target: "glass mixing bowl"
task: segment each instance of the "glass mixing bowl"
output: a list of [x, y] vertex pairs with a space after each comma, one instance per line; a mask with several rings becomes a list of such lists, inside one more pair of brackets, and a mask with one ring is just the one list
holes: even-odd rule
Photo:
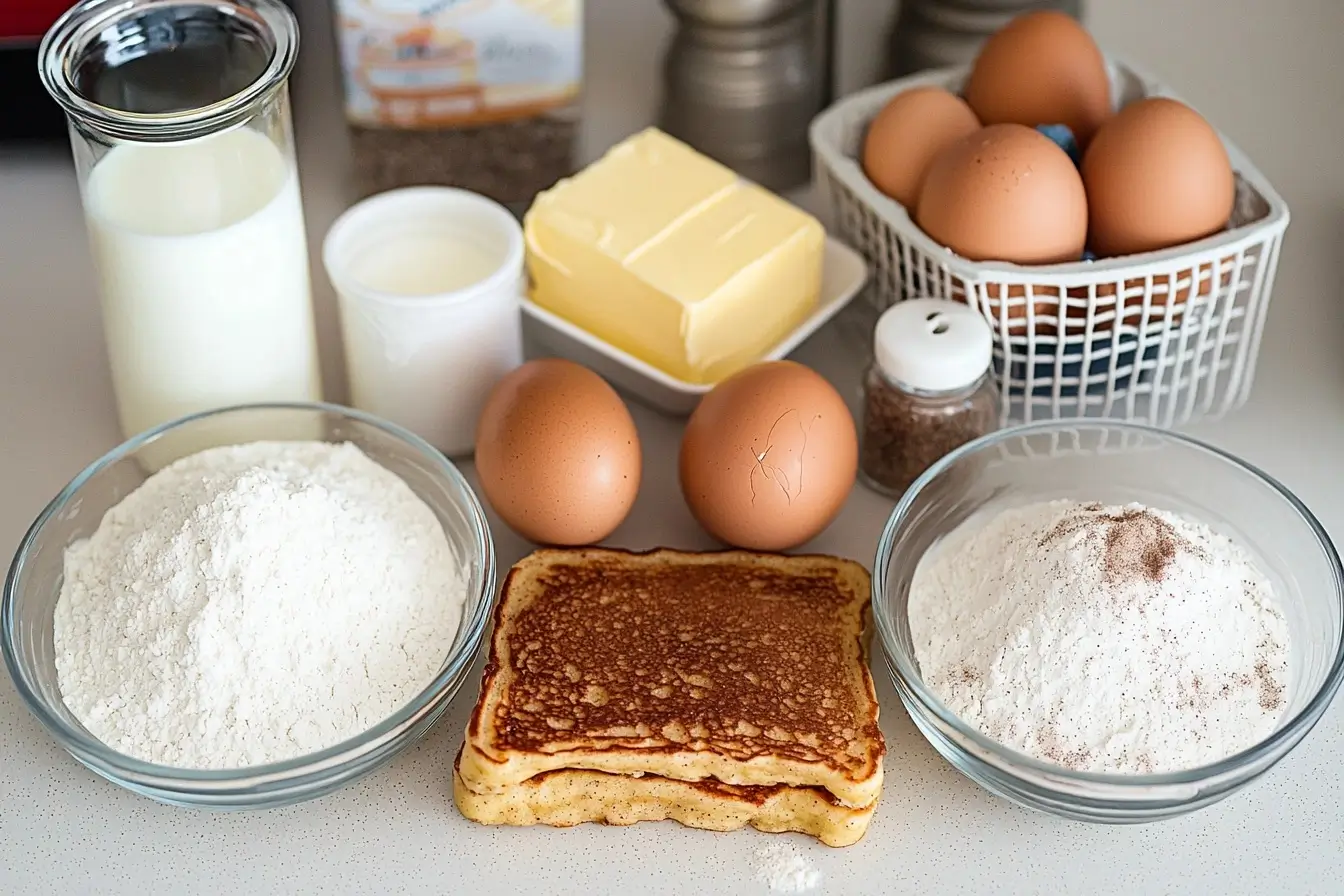
[[[96, 773], [128, 789], [168, 804], [240, 810], [284, 805], [324, 795], [375, 770], [418, 739], [435, 723], [461, 686], [480, 643], [493, 600], [496, 578], [494, 549], [483, 508], [460, 472], [428, 443], [404, 429], [357, 411], [326, 404], [269, 404], [234, 407], [202, 413], [171, 422], [129, 440], [85, 469], [44, 509], [22, 540], [6, 580], [0, 610], [0, 647], [19, 694], [30, 710], [68, 752]], [[188, 770], [150, 764], [117, 753], [91, 735], [65, 706], [58, 688], [53, 646], [53, 615], [62, 582], [64, 551], [69, 544], [92, 535], [106, 512], [161, 467], [181, 457], [212, 447], [265, 439], [349, 442], [401, 478], [433, 510], [467, 579], [468, 593], [461, 624], [436, 677], [399, 711], [362, 734], [323, 751], [282, 762], [234, 770]]]
[[[915, 725], [948, 762], [989, 791], [1024, 806], [1067, 818], [1108, 823], [1144, 822], [1177, 816], [1212, 804], [1255, 780], [1291, 751], [1321, 718], [1344, 676], [1344, 574], [1338, 554], [1320, 523], [1292, 493], [1262, 471], [1220, 450], [1184, 436], [1139, 425], [1106, 422], [1056, 421], [1009, 428], [968, 444], [946, 456], [918, 479], [897, 504], [881, 536], [874, 566], [873, 587], [874, 619], [895, 686]], [[1126, 776], [1076, 772], [1011, 751], [961, 721], [925, 686], [913, 649], [907, 610], [912, 577], [924, 552], [971, 516], [1017, 505], [1062, 498], [1118, 504], [1136, 502], [1200, 519], [1250, 550], [1273, 586], [1290, 629], [1289, 702], [1273, 734], [1251, 748], [1209, 766], [1174, 773]]]

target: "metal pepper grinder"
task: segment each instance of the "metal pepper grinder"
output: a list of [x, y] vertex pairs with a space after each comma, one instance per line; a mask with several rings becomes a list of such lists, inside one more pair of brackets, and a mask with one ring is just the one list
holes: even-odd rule
[[810, 181], [811, 161], [807, 138], [808, 123], [831, 100], [831, 28], [834, 0], [664, 0], [678, 17], [678, 27], [663, 59], [663, 97], [658, 122], [665, 131], [767, 188], [782, 192]]
[[1022, 13], [1045, 9], [1062, 11], [1077, 18], [1082, 16], [1082, 0], [902, 0], [898, 17], [891, 33], [887, 72], [889, 77], [896, 78], [927, 69], [971, 63], [985, 39]]

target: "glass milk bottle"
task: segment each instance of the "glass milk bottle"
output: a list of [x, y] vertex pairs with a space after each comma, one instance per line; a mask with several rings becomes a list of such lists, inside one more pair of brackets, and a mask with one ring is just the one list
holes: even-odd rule
[[45, 36], [40, 52], [42, 81], [67, 115], [89, 239], [98, 278], [105, 334], [121, 428], [127, 437], [180, 416], [222, 406], [251, 402], [319, 400], [320, 386], [305, 228], [295, 160], [287, 82], [298, 50], [298, 26], [292, 12], [278, 0], [83, 0], [67, 12]]

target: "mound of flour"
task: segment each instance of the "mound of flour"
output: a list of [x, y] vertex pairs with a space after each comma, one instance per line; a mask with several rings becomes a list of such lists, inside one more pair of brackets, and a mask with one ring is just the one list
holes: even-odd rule
[[1076, 770], [1124, 774], [1157, 773], [1203, 766], [1248, 748], [1271, 734], [1285, 707], [1289, 631], [1268, 582], [1242, 547], [1200, 523], [1138, 505], [1114, 506], [1057, 501], [1006, 510], [987, 520], [972, 520], [933, 548], [916, 569], [908, 604], [916, 657], [927, 685], [961, 719], [1000, 743], [1025, 754]]
[[283, 760], [334, 745], [387, 718], [429, 683], [441, 668], [460, 625], [466, 584], [437, 518], [403, 481], [350, 444], [259, 442], [202, 451], [162, 469], [110, 510], [91, 537], [68, 548], [64, 560], [64, 581], [55, 611], [54, 645], [59, 687], [67, 706], [91, 733], [118, 752], [146, 761], [185, 768], [236, 768]]

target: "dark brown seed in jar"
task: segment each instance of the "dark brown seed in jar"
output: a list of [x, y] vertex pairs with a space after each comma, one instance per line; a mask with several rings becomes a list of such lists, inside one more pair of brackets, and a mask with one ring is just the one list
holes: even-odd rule
[[951, 402], [941, 408], [884, 383], [878, 382], [870, 385], [865, 398], [863, 438], [861, 442], [860, 465], [865, 476], [879, 486], [897, 495], [902, 493], [924, 472], [944, 455], [994, 429], [997, 421], [996, 409], [982, 403]]
[[400, 187], [429, 184], [454, 186], [480, 193], [504, 204], [526, 204], [539, 193], [573, 172], [577, 122], [549, 115], [476, 127], [427, 130], [351, 127], [350, 134], [354, 173], [361, 197]]

